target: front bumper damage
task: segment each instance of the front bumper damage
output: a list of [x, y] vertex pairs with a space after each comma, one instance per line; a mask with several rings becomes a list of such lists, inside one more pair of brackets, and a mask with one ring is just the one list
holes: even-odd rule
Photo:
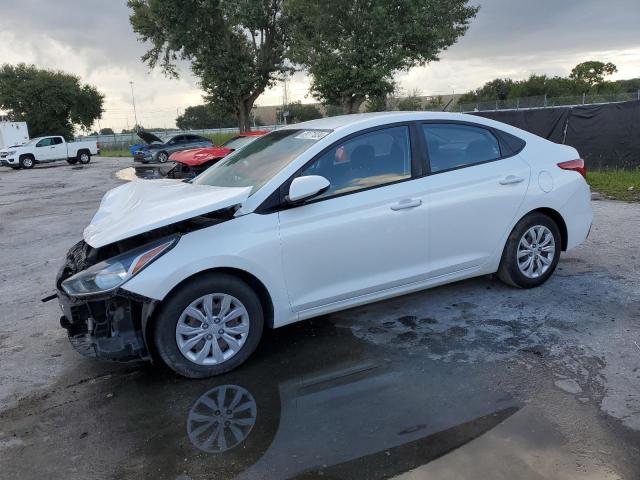
[[57, 296], [63, 314], [60, 320], [61, 326], [66, 329], [72, 346], [82, 355], [119, 361], [147, 360], [151, 358], [146, 342], [145, 333], [146, 325], [158, 301], [119, 289], [109, 293], [82, 297], [71, 297], [60, 287], [63, 280], [97, 262], [98, 258], [91, 258], [94, 251], [84, 242], [79, 242], [68, 253], [65, 263], [59, 272], [56, 280]]
[[63, 314], [60, 320], [61, 326], [67, 330], [69, 339], [74, 349], [84, 356], [94, 357], [123, 362], [150, 359], [150, 355], [145, 341], [144, 328], [155, 306], [156, 301], [120, 290], [108, 296], [77, 298], [67, 296], [63, 291], [58, 290], [58, 298]]

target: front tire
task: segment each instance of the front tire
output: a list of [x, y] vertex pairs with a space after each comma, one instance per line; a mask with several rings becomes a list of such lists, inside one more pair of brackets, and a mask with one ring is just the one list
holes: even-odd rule
[[180, 287], [163, 305], [156, 320], [153, 332], [153, 337], [156, 351], [166, 365], [180, 375], [191, 378], [203, 378], [221, 374], [230, 371], [243, 363], [257, 347], [262, 334], [264, 323], [264, 315], [261, 303], [253, 289], [237, 277], [226, 274], [211, 274], [197, 277]]
[[20, 168], [31, 169], [34, 167], [35, 163], [34, 157], [30, 155], [26, 155], [19, 159]]
[[157, 160], [161, 163], [166, 163], [168, 160], [168, 154], [165, 152], [159, 152], [157, 156]]
[[508, 285], [520, 288], [531, 288], [539, 286], [546, 282], [556, 269], [559, 260], [562, 242], [560, 231], [557, 224], [549, 217], [537, 211], [526, 216], [518, 222], [510, 234], [505, 246], [497, 274], [499, 279]]

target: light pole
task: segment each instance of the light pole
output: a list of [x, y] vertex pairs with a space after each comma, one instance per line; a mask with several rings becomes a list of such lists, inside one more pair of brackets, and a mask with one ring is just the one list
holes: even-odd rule
[[134, 115], [135, 123], [134, 129], [138, 127], [139, 127], [136, 110], [134, 93], [133, 86], [134, 82], [132, 81], [130, 81], [131, 90], [133, 107], [134, 111]]

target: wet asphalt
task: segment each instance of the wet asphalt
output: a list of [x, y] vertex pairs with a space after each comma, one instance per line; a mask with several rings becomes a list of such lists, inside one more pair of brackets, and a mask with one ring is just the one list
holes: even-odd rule
[[85, 168], [59, 164], [16, 172], [0, 167], [0, 282], [4, 293], [0, 300], [0, 478], [100, 479], [104, 478], [203, 479], [351, 478], [455, 479], [640, 479], [640, 279], [637, 241], [640, 237], [640, 205], [606, 201], [594, 202], [596, 221], [587, 243], [562, 256], [557, 273], [541, 288], [526, 291], [512, 289], [487, 276], [330, 315], [266, 333], [255, 355], [241, 369], [209, 380], [185, 380], [158, 366], [102, 363], [75, 354], [58, 324], [59, 312], [56, 302], [42, 303], [38, 300], [52, 292], [54, 276], [66, 250], [80, 238], [103, 193], [127, 178], [131, 160], [96, 158]]

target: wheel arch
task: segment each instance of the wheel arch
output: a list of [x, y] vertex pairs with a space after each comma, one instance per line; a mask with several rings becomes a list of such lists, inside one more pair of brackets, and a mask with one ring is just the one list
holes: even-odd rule
[[86, 153], [90, 155], [92, 154], [88, 148], [82, 148], [77, 151], [76, 156], [75, 158], [79, 158], [82, 153]]
[[558, 227], [560, 231], [561, 237], [561, 250], [566, 252], [568, 243], [568, 231], [566, 223], [563, 217], [558, 211], [548, 207], [543, 207], [532, 210], [523, 216], [522, 215], [521, 219], [532, 213], [541, 213], [551, 218], [555, 222]]
[[38, 163], [38, 161], [36, 159], [34, 154], [32, 153], [24, 153], [19, 156], [19, 161], [25, 158], [30, 158], [35, 162], [33, 163]]
[[179, 289], [189, 282], [198, 277], [213, 274], [220, 273], [232, 275], [242, 280], [250, 286], [257, 294], [264, 311], [265, 319], [265, 325], [272, 329], [274, 325], [274, 310], [273, 301], [264, 283], [252, 274], [242, 269], [230, 267], [216, 267], [203, 270], [185, 278], [174, 286], [156, 306], [151, 314], [143, 318], [144, 323], [143, 328], [145, 339], [152, 338], [150, 329], [153, 328], [155, 318], [165, 302]]

